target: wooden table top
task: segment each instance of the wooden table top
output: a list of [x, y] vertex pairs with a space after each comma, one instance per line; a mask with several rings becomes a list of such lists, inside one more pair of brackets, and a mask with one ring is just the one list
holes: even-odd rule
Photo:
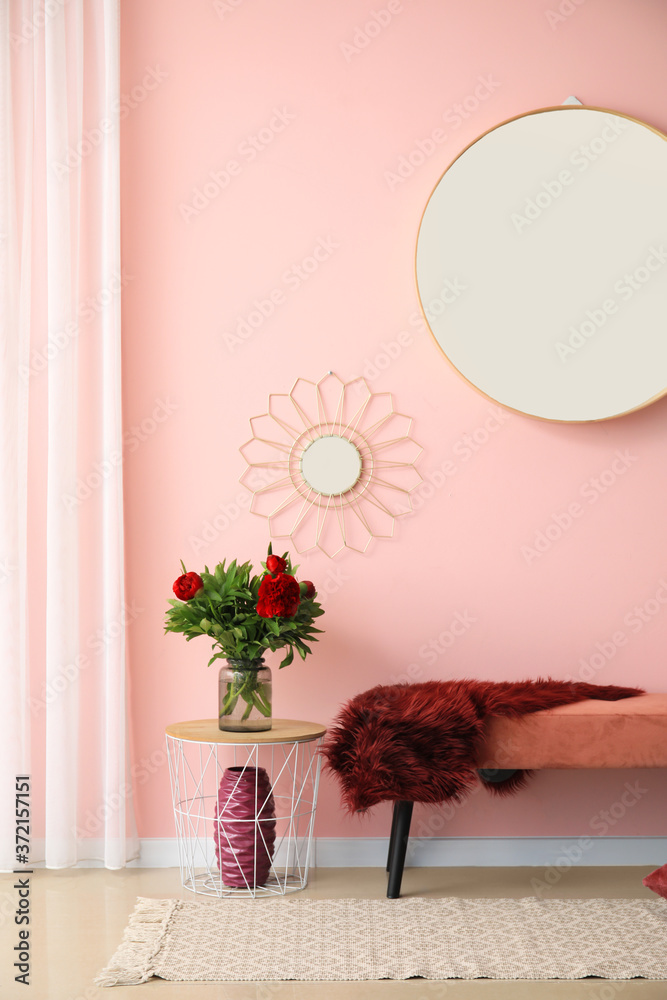
[[322, 737], [326, 732], [326, 727], [317, 723], [305, 721], [273, 718], [271, 730], [255, 732], [235, 732], [221, 731], [218, 727], [218, 719], [208, 719], [179, 722], [167, 726], [165, 731], [167, 735], [180, 740], [207, 743], [232, 744], [267, 744], [309, 742]]

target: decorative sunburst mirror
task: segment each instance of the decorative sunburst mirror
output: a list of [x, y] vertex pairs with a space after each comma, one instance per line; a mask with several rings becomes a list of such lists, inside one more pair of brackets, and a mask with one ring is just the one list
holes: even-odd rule
[[[411, 436], [412, 419], [394, 410], [391, 393], [372, 393], [363, 377], [345, 383], [331, 371], [317, 383], [298, 378], [289, 394], [270, 394], [268, 412], [250, 419], [253, 437], [239, 449], [249, 465], [240, 481], [254, 494], [250, 511], [269, 520], [269, 530], [273, 538], [289, 538], [299, 554], [317, 548], [332, 557], [345, 547], [364, 553], [374, 537], [392, 537], [395, 518], [412, 510], [410, 494], [422, 481], [415, 464], [422, 450]], [[258, 470], [265, 485], [255, 488]], [[276, 477], [266, 484], [269, 472]]]

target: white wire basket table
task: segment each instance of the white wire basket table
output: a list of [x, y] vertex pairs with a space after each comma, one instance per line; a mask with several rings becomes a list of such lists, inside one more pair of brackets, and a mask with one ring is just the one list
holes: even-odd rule
[[[182, 886], [196, 893], [217, 897], [282, 895], [305, 888], [312, 857], [312, 841], [321, 765], [320, 747], [327, 728], [317, 723], [273, 718], [272, 729], [248, 734], [219, 731], [217, 718], [171, 724], [165, 730]], [[221, 781], [228, 780], [233, 768], [232, 786], [244, 777], [255, 791], [251, 812], [240, 820], [222, 797]], [[250, 832], [255, 854], [254, 861], [241, 854], [234, 834], [242, 828]], [[264, 769], [270, 783], [271, 819], [267, 820], [267, 795], [257, 794], [257, 775]], [[266, 878], [257, 874], [263, 864], [269, 870]], [[218, 849], [226, 856], [226, 866], [218, 861]]]

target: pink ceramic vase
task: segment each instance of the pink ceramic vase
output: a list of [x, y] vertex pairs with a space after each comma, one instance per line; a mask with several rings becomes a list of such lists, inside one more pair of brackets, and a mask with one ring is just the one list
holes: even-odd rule
[[214, 835], [216, 858], [223, 884], [230, 887], [253, 888], [265, 883], [269, 875], [274, 849], [276, 832], [275, 805], [269, 778], [265, 768], [241, 767], [228, 767], [224, 772], [218, 792], [218, 801], [215, 812]]

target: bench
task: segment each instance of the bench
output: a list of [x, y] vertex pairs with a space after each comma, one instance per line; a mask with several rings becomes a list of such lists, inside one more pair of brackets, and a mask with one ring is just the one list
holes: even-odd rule
[[[585, 701], [531, 713], [516, 719], [496, 716], [488, 719], [477, 760], [481, 780], [491, 783], [506, 780], [515, 770], [625, 768], [644, 768], [667, 767], [667, 694], [645, 694], [622, 701]], [[399, 898], [414, 801], [394, 801], [387, 865], [389, 875], [387, 898]]]

